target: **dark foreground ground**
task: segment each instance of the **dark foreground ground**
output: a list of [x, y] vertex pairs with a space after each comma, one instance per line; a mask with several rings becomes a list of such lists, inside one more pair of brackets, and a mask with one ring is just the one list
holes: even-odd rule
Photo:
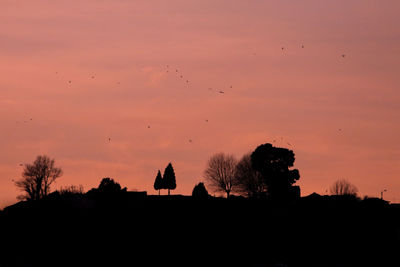
[[0, 215], [1, 239], [0, 266], [271, 266], [400, 266], [400, 209], [394, 205], [389, 205], [376, 199], [362, 201], [351, 198], [341, 198], [314, 196], [283, 204], [272, 203], [268, 201], [234, 198], [229, 200], [216, 198], [198, 200], [182, 196], [161, 197], [136, 194], [120, 194], [116, 195], [92, 196], [83, 195], [57, 196], [35, 203], [22, 202], [5, 209]]

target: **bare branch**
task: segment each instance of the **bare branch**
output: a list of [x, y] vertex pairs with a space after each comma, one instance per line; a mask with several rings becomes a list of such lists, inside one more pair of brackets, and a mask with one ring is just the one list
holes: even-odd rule
[[229, 198], [230, 193], [234, 190], [237, 184], [235, 178], [235, 174], [237, 161], [233, 155], [226, 155], [222, 153], [215, 154], [208, 160], [207, 167], [204, 172], [204, 177], [213, 191], [218, 192], [225, 192]]
[[26, 164], [22, 174], [22, 178], [14, 183], [21, 191], [25, 192], [25, 195], [19, 196], [18, 199], [35, 200], [40, 199], [46, 196], [50, 193], [50, 186], [56, 179], [62, 175], [62, 169], [54, 166], [54, 160], [45, 155], [39, 155], [36, 159], [33, 164]]

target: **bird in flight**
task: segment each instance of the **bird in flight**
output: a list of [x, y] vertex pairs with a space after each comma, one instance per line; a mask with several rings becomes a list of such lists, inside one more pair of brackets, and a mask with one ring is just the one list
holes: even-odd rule
[[109, 143], [111, 140], [111, 138], [108, 138]]
[[189, 140], [190, 144], [192, 141], [190, 138]]
[[149, 128], [150, 128], [150, 126], [146, 127]]
[[208, 119], [204, 120], [207, 122], [208, 122]]
[[301, 48], [304, 48], [304, 45], [301, 45]]
[[224, 94], [224, 91], [220, 90], [222, 91], [219, 91], [219, 93]]
[[342, 54], [342, 58], [345, 58], [346, 55], [344, 54]]
[[70, 83], [73, 81], [69, 80], [69, 84]]

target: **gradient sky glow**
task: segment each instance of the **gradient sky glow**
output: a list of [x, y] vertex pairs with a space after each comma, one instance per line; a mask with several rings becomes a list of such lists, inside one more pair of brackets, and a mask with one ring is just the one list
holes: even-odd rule
[[232, 153], [238, 158], [262, 144], [276, 140], [276, 145], [293, 149], [296, 155], [295, 167], [299, 169], [302, 194], [324, 193], [337, 178], [346, 178], [358, 187], [360, 195], [379, 196], [381, 190], [386, 188], [385, 199], [400, 203], [400, 34], [400, 2], [396, 0], [377, 1], [363, 0], [307, 1], [283, 0], [267, 1], [163, 0], [149, 1], [103, 0], [68, 1], [54, 0], [20, 1], [2, 0], [0, 11], [0, 208], [14, 203], [19, 193], [11, 180], [21, 178], [21, 163], [31, 163], [38, 154], [48, 154], [65, 173], [53, 188], [74, 184], [82, 184], [86, 190], [97, 186], [103, 177], [112, 177], [129, 189], [145, 190], [154, 195], [153, 183], [158, 169], [162, 171], [171, 160], [177, 176], [176, 194], [190, 194], [194, 185], [202, 180], [202, 174], [209, 156], [217, 152]]

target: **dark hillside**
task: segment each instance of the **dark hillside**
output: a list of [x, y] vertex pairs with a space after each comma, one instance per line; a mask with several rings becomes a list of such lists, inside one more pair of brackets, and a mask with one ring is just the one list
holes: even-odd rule
[[137, 265], [142, 261], [154, 266], [158, 262], [189, 266], [199, 265], [212, 266], [218, 262], [222, 266], [282, 266], [357, 266], [361, 263], [379, 262], [383, 266], [395, 259], [399, 246], [399, 209], [379, 200], [364, 200], [316, 196], [301, 199], [295, 202], [280, 205], [263, 200], [256, 200], [240, 198], [213, 198], [197, 200], [187, 196], [148, 196], [143, 193], [124, 192], [119, 194], [79, 194], [66, 197], [53, 195], [43, 200], [34, 202], [22, 202], [5, 209], [1, 216], [2, 242], [2, 266], [65, 266], [81, 264], [88, 266], [107, 263], [111, 266]]

